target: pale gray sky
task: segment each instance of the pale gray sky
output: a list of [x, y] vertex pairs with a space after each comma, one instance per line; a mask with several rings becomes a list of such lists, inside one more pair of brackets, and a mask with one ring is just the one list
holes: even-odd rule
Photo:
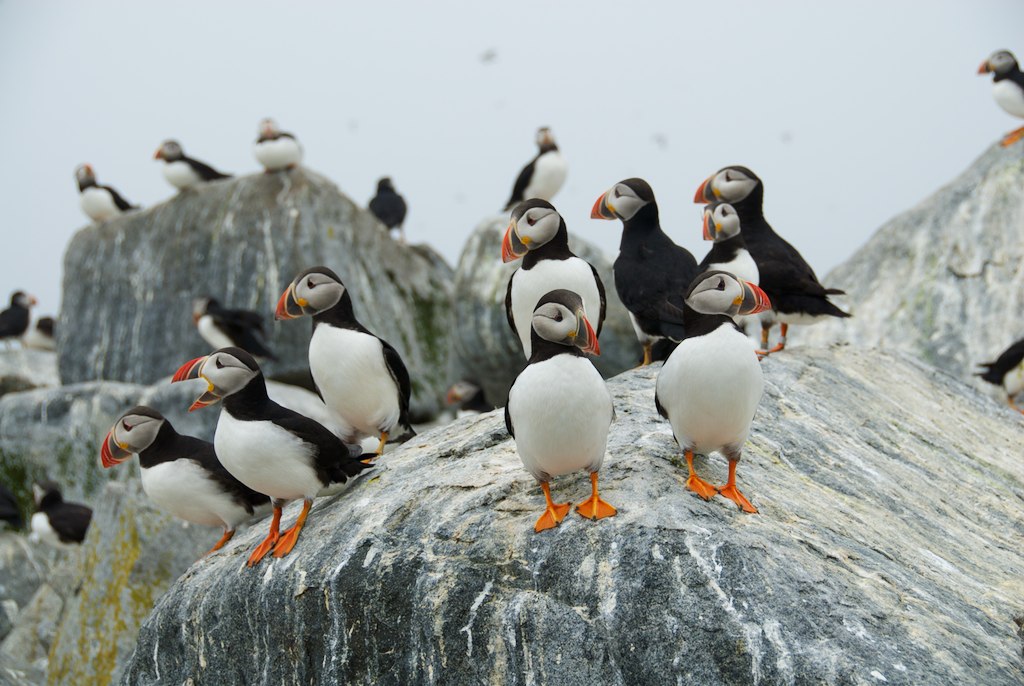
[[[19, 287], [40, 296], [40, 313], [57, 310], [63, 247], [84, 223], [71, 171], [81, 162], [93, 163], [101, 182], [115, 186], [131, 201], [151, 206], [173, 194], [152, 155], [162, 138], [177, 137], [190, 154], [230, 173], [255, 172], [251, 149], [259, 118], [273, 116], [305, 145], [307, 166], [325, 174], [358, 203], [366, 204], [380, 175], [391, 175], [411, 206], [406, 228], [411, 241], [432, 243], [454, 264], [465, 238], [479, 220], [501, 207], [521, 166], [534, 154], [533, 135], [539, 125], [551, 125], [570, 165], [567, 185], [554, 201], [572, 230], [597, 242], [612, 257], [618, 248], [619, 224], [588, 219], [593, 200], [617, 180], [640, 175], [653, 184], [666, 232], [701, 258], [706, 251], [693, 192], [706, 175], [727, 164], [747, 164], [766, 180], [766, 217], [823, 274], [851, 254], [885, 219], [914, 204], [957, 174], [1003, 133], [1019, 125], [993, 103], [990, 80], [974, 75], [978, 64], [997, 47], [1024, 53], [1024, 4], [1018, 0], [817, 2], [813, 1], [647, 2], [372, 2], [348, 3], [195, 2], [154, 3], [0, 0], [0, 205], [3, 209], [0, 297]], [[489, 64], [479, 58], [488, 49], [497, 53]]]

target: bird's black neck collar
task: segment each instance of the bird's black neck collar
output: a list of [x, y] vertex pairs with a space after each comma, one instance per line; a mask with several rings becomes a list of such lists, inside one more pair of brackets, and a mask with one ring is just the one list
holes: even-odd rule
[[735, 323], [733, 319], [727, 315], [723, 314], [704, 314], [696, 311], [689, 307], [686, 307], [685, 314], [685, 334], [683, 340], [706, 335], [715, 331], [723, 325], [727, 325], [735, 328]]
[[98, 185], [94, 177], [87, 180], [78, 180], [78, 184], [80, 192], [85, 190], [89, 188], [97, 187]]
[[568, 246], [568, 237], [566, 224], [562, 218], [558, 230], [552, 239], [535, 250], [529, 251], [523, 258], [523, 269], [528, 270], [535, 266], [539, 261], [547, 259], [564, 260], [575, 256]]
[[318, 324], [326, 324], [335, 327], [353, 329], [359, 331], [366, 331], [365, 327], [361, 325], [355, 317], [352, 300], [346, 288], [339, 301], [332, 307], [317, 314], [312, 317], [314, 331]]
[[642, 242], [645, 237], [654, 234], [664, 234], [660, 226], [659, 213], [657, 203], [653, 201], [642, 207], [630, 220], [623, 220], [623, 233], [620, 242], [620, 252], [628, 247], [627, 243], [632, 243], [638, 239]]
[[994, 73], [994, 77], [993, 82], [999, 82], [1006, 79], [1010, 79], [1019, 83], [1024, 82], [1024, 72], [1021, 71], [1019, 65], [1015, 64], [1013, 68], [1008, 71], [1004, 74]]
[[755, 226], [763, 221], [763, 186], [759, 181], [747, 197], [734, 203], [730, 203], [736, 211], [740, 221], [740, 225], [745, 229], [751, 226]]
[[235, 417], [258, 416], [260, 410], [269, 400], [264, 377], [260, 372], [249, 381], [247, 385], [237, 392], [226, 397], [223, 401], [225, 410]]
[[168, 456], [167, 451], [175, 442], [180, 436], [167, 421], [164, 421], [152, 443], [145, 450], [138, 452], [140, 466], [144, 468], [149, 468], [166, 461], [169, 459], [176, 459], [184, 455], [178, 455]]
[[555, 143], [547, 143], [539, 146], [538, 157], [548, 152], [556, 151], [559, 149]]
[[739, 251], [747, 248], [741, 232], [730, 238], [714, 243], [712, 247], [712, 253], [727, 254], [735, 254]]
[[573, 345], [567, 345], [550, 341], [539, 336], [535, 330], [531, 329], [531, 342], [532, 354], [527, 364], [533, 364], [544, 361], [563, 354], [577, 357], [581, 357], [585, 355], [581, 349]]

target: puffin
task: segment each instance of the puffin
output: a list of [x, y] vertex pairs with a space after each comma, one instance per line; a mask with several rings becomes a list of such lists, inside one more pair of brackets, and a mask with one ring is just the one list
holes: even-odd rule
[[24, 524], [22, 516], [16, 496], [4, 485], [0, 483], [0, 529], [7, 528], [14, 530], [18, 530], [23, 528]]
[[[995, 52], [986, 60], [982, 63], [978, 70], [979, 75], [993, 73], [993, 95], [998, 105], [1005, 111], [1015, 117], [1024, 119], [1024, 72], [1022, 72], [1014, 55], [1009, 50], [1000, 50]], [[1004, 136], [1001, 143], [1004, 148], [1024, 138], [1024, 125]]]
[[[241, 348], [227, 347], [185, 363], [175, 373], [172, 382], [201, 378], [207, 383], [207, 389], [189, 408], [190, 412], [224, 400], [213, 441], [216, 455], [230, 474], [252, 490], [270, 496], [273, 514], [268, 535], [250, 555], [246, 565], [254, 566], [273, 549], [273, 557], [283, 557], [293, 550], [306, 520], [314, 499], [321, 490], [331, 484], [343, 484], [370, 466], [356, 455], [332, 432], [312, 419], [279, 405], [268, 397], [264, 376], [255, 359]], [[286, 502], [302, 498], [303, 508], [293, 526], [283, 533], [279, 531], [282, 510]]]
[[95, 222], [102, 222], [134, 209], [138, 209], [138, 206], [132, 205], [126, 200], [112, 187], [98, 184], [92, 167], [88, 164], [82, 164], [75, 169], [75, 176], [80, 194], [80, 205], [84, 213]]
[[538, 302], [531, 321], [532, 353], [530, 361], [511, 386], [505, 410], [505, 422], [524, 467], [539, 482], [546, 501], [545, 511], [535, 523], [534, 531], [538, 532], [556, 527], [568, 513], [571, 503], [555, 503], [552, 499], [549, 484], [552, 478], [580, 470], [590, 473], [591, 496], [576, 506], [576, 511], [585, 518], [595, 520], [615, 515], [617, 510], [598, 495], [598, 473], [604, 461], [608, 432], [615, 415], [611, 396], [602, 377], [586, 355], [600, 353], [597, 334], [587, 317], [582, 296], [566, 289], [556, 289], [542, 296]]
[[451, 385], [446, 394], [446, 404], [455, 408], [457, 418], [489, 412], [496, 408], [487, 400], [483, 390], [476, 382], [468, 380], [461, 380]]
[[[699, 265], [700, 272], [713, 271], [725, 271], [744, 281], [757, 285], [759, 281], [759, 273], [757, 266], [746, 247], [742, 234], [738, 215], [729, 203], [718, 202], [706, 205], [703, 214], [703, 239], [713, 241], [712, 248]], [[742, 325], [744, 318], [735, 317], [737, 325]]]
[[118, 418], [103, 440], [100, 451], [102, 467], [109, 468], [128, 460], [134, 454], [138, 454], [142, 486], [148, 497], [161, 508], [186, 521], [205, 526], [220, 526], [224, 534], [207, 554], [220, 550], [234, 535], [238, 525], [269, 512], [271, 505], [269, 497], [246, 486], [228, 472], [218, 459], [213, 443], [177, 433], [169, 421], [155, 409], [145, 406], [135, 406]]
[[369, 209], [384, 225], [389, 231], [396, 228], [399, 230], [400, 240], [404, 245], [405, 239], [403, 225], [407, 211], [407, 205], [403, 197], [395, 191], [390, 177], [383, 177], [378, 182], [376, 195], [369, 201]]
[[[687, 488], [706, 500], [719, 493], [732, 501], [743, 511], [754, 514], [758, 511], [736, 487], [736, 469], [763, 391], [763, 374], [753, 343], [733, 325], [733, 317], [751, 315], [765, 311], [771, 306], [768, 296], [757, 286], [722, 271], [709, 271], [698, 276], [684, 297], [692, 313], [688, 318], [686, 335], [662, 367], [656, 382], [655, 404], [659, 414], [670, 422], [675, 439], [684, 452], [689, 470]], [[708, 454], [713, 451], [719, 452], [729, 461], [729, 476], [725, 486], [717, 488], [700, 478], [695, 472], [693, 458], [695, 453]]]
[[1004, 388], [1007, 395], [1007, 400], [1010, 407], [1022, 413], [1024, 410], [1015, 404], [1015, 397], [1024, 391], [1024, 339], [1021, 339], [1000, 354], [994, 362], [980, 363], [985, 369], [975, 375], [990, 383]]
[[9, 347], [11, 340], [19, 338], [27, 331], [30, 321], [30, 308], [38, 303], [34, 297], [20, 290], [12, 293], [9, 307], [0, 312], [0, 337]]
[[542, 126], [537, 132], [536, 138], [538, 153], [521, 171], [517, 178], [511, 195], [503, 210], [509, 211], [522, 201], [534, 198], [550, 201], [563, 186], [567, 173], [567, 164], [554, 139], [550, 129]]
[[262, 316], [256, 312], [242, 309], [228, 309], [220, 305], [219, 301], [211, 297], [204, 297], [193, 300], [193, 322], [202, 338], [214, 348], [237, 347], [244, 349], [255, 357], [275, 360], [278, 359], [262, 340], [264, 333]]
[[30, 520], [31, 531], [39, 540], [56, 547], [64, 547], [79, 544], [84, 540], [92, 517], [92, 510], [88, 507], [80, 504], [65, 502], [58, 484], [52, 480], [33, 484], [33, 491], [36, 509]]
[[185, 155], [181, 145], [175, 140], [169, 139], [164, 141], [154, 154], [154, 159], [164, 161], [163, 172], [164, 177], [169, 183], [180, 191], [190, 189], [209, 181], [231, 178], [231, 175], [222, 173], [202, 162]]
[[[814, 324], [829, 317], [846, 318], [850, 316], [830, 301], [828, 296], [845, 294], [842, 290], [825, 288], [799, 252], [776, 233], [764, 218], [762, 206], [764, 189], [762, 180], [748, 168], [740, 166], [728, 166], [711, 175], [698, 188], [694, 199], [695, 203], [727, 202], [734, 208], [739, 219], [747, 249], [757, 266], [759, 274], [759, 285], [768, 295], [774, 308], [761, 316], [761, 357], [784, 350], [789, 324]], [[776, 321], [781, 324], [780, 339], [774, 347], [769, 348], [770, 331]]]
[[293, 134], [281, 131], [274, 120], [270, 118], [264, 118], [259, 125], [259, 135], [254, 146], [254, 154], [257, 160], [264, 168], [266, 173], [296, 168], [300, 164], [303, 154], [302, 148]]
[[501, 252], [503, 263], [523, 258], [522, 267], [514, 272], [508, 282], [505, 301], [506, 317], [513, 332], [519, 337], [525, 358], [529, 360], [532, 354], [532, 331], [530, 326], [536, 305], [540, 298], [550, 291], [561, 288], [578, 293], [583, 299], [586, 313], [596, 325], [596, 333], [600, 335], [606, 313], [606, 299], [604, 286], [594, 266], [577, 256], [569, 249], [566, 222], [550, 202], [539, 199], [530, 199], [518, 204], [512, 212], [509, 225], [504, 235]]
[[388, 343], [365, 328], [355, 317], [351, 295], [335, 272], [322, 265], [301, 272], [281, 295], [275, 313], [276, 320], [288, 320], [310, 315], [313, 329], [308, 352], [310, 368], [316, 389], [326, 405], [339, 420], [344, 440], [353, 444], [368, 436], [379, 436], [379, 443], [374, 456], [381, 456], [390, 437], [398, 436], [397, 443], [416, 435], [409, 420], [411, 385], [409, 373], [398, 352]]
[[673, 242], [660, 228], [658, 207], [651, 186], [641, 178], [630, 178], [616, 184], [598, 198], [592, 209], [591, 218], [607, 220], [621, 219], [624, 225], [618, 256], [612, 267], [617, 294], [628, 311], [644, 354], [642, 366], [651, 365], [653, 343], [663, 338], [681, 340], [685, 332], [683, 295], [698, 272], [698, 263], [689, 251]]
[[46, 316], [40, 318], [36, 321], [35, 326], [28, 329], [24, 334], [22, 340], [24, 346], [32, 349], [52, 351], [56, 350], [55, 327], [55, 321], [53, 317]]

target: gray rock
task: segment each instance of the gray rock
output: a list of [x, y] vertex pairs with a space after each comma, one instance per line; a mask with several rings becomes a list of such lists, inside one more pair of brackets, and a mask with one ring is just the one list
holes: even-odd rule
[[[521, 267], [521, 261], [501, 263], [501, 241], [508, 224], [508, 214], [483, 220], [470, 236], [462, 252], [456, 270], [454, 303], [456, 328], [454, 343], [458, 367], [454, 375], [471, 379], [483, 388], [489, 402], [503, 406], [510, 386], [526, 363], [518, 340], [509, 327], [505, 311], [505, 300], [508, 282], [515, 270]], [[595, 266], [605, 286], [607, 303], [607, 315], [600, 338], [601, 355], [593, 361], [604, 376], [609, 377], [636, 366], [643, 355], [626, 311], [615, 291], [611, 264], [599, 249], [570, 233], [570, 247], [575, 253]]]
[[55, 352], [18, 348], [4, 349], [0, 348], [0, 396], [10, 393], [44, 387], [51, 387], [59, 385], [57, 370], [57, 360]]
[[392, 241], [370, 213], [357, 207], [328, 180], [308, 170], [241, 177], [179, 194], [160, 205], [78, 231], [65, 253], [62, 321], [59, 328], [60, 374], [64, 384], [100, 379], [149, 384], [171, 373], [186, 360], [210, 352], [191, 324], [192, 297], [211, 293], [226, 305], [265, 313], [271, 347], [282, 361], [265, 365], [269, 376], [294, 382], [308, 380], [307, 348], [311, 327], [309, 321], [272, 323], [278, 295], [302, 269], [322, 263], [337, 271], [354, 297], [356, 314], [366, 326], [391, 343], [401, 354], [413, 378], [413, 411], [418, 417], [437, 414], [446, 385], [450, 349], [452, 270], [428, 247], [406, 247]]
[[40, 586], [27, 606], [19, 613], [16, 625], [0, 645], [0, 651], [7, 660], [17, 664], [38, 666], [45, 663], [54, 635], [57, 623], [64, 605], [64, 599], [47, 583]]
[[0, 641], [8, 634], [15, 624], [20, 610], [27, 606], [35, 593], [48, 577], [52, 566], [59, 553], [43, 545], [36, 545], [29, 542], [25, 536], [12, 532], [2, 532], [0, 536]]
[[[964, 380], [970, 379], [979, 362], [992, 360], [1009, 345], [1024, 336], [1024, 180], [1024, 160], [1019, 147], [1001, 148], [996, 143], [955, 180], [910, 210], [887, 222], [860, 250], [823, 280], [827, 285], [848, 291], [847, 305], [854, 318], [794, 329], [793, 342], [821, 345], [842, 340], [861, 346], [903, 350]], [[987, 386], [981, 381], [972, 381], [978, 387]]]
[[[706, 503], [684, 489], [685, 466], [667, 423], [654, 412], [653, 388], [658, 366], [626, 373], [610, 382], [617, 411], [601, 481], [604, 498], [619, 508], [619, 516], [594, 523], [573, 514], [555, 531], [532, 533], [544, 500], [516, 456], [499, 411], [467, 418], [418, 437], [389, 453], [373, 478], [361, 479], [339, 497], [318, 501], [294, 554], [247, 570], [243, 562], [264, 531], [239, 536], [223, 554], [194, 566], [160, 600], [143, 627], [122, 683], [427, 684], [805, 684], [1020, 684], [1024, 675], [1018, 619], [1024, 613], [1020, 515], [1024, 478], [1019, 449], [1024, 431], [1015, 414], [952, 378], [898, 353], [839, 348], [772, 357], [765, 362], [766, 391], [739, 474], [739, 484], [762, 513], [745, 516], [722, 497]], [[553, 488], [558, 501], [579, 501], [590, 492], [585, 474], [557, 478]], [[713, 483], [724, 483], [727, 464], [718, 456], [698, 460], [698, 469]], [[298, 512], [294, 504], [284, 514], [288, 524]]]

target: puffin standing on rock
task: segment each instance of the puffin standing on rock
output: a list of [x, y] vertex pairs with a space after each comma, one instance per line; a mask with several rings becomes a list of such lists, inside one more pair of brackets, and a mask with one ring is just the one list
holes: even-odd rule
[[92, 517], [92, 510], [88, 507], [80, 504], [65, 502], [58, 484], [52, 481], [33, 484], [33, 491], [36, 509], [30, 521], [31, 532], [40, 540], [50, 545], [57, 547], [79, 544], [84, 540]]
[[690, 252], [674, 243], [661, 229], [658, 208], [652, 189], [644, 179], [630, 178], [618, 183], [598, 198], [592, 209], [591, 218], [608, 220], [619, 219], [624, 223], [619, 254], [613, 266], [615, 285], [620, 299], [629, 312], [637, 337], [643, 347], [644, 356], [642, 366], [652, 363], [652, 347], [657, 340], [665, 338], [681, 340], [685, 333], [683, 295], [698, 272], [697, 262]]
[[[735, 474], [753, 417], [763, 393], [763, 375], [753, 343], [733, 325], [733, 317], [756, 314], [772, 307], [769, 299], [760, 288], [721, 271], [711, 271], [699, 276], [685, 296], [692, 313], [688, 318], [686, 336], [665, 362], [656, 382], [655, 403], [659, 414], [670, 421], [676, 441], [684, 451], [689, 470], [687, 487], [706, 500], [719, 493], [733, 501], [745, 512], [756, 513], [756, 509], [736, 487]], [[726, 486], [717, 488], [697, 476], [693, 464], [694, 453], [707, 454], [712, 451], [720, 451], [729, 460], [729, 476]]]
[[105, 469], [130, 459], [133, 453], [139, 456], [142, 486], [148, 497], [163, 509], [186, 521], [205, 526], [221, 526], [224, 534], [207, 554], [220, 549], [232, 538], [238, 525], [269, 511], [271, 503], [268, 496], [248, 488], [229, 473], [218, 459], [212, 443], [176, 432], [171, 424], [157, 410], [144, 406], [136, 406], [119, 417], [105, 437], [101, 446], [101, 462]]
[[259, 136], [254, 146], [254, 154], [257, 160], [264, 168], [267, 173], [295, 168], [300, 164], [303, 154], [302, 148], [293, 134], [281, 131], [273, 119], [267, 118], [261, 121], [259, 127]]
[[84, 213], [95, 222], [105, 221], [138, 207], [129, 203], [112, 187], [98, 184], [92, 167], [86, 163], [76, 168], [75, 175], [80, 194], [80, 205]]
[[[744, 242], [758, 269], [760, 286], [771, 300], [773, 311], [761, 316], [762, 334], [762, 348], [758, 353], [763, 356], [785, 349], [789, 324], [814, 324], [828, 317], [846, 318], [850, 316], [830, 301], [828, 295], [842, 295], [845, 291], [823, 287], [812, 269], [796, 249], [777, 234], [763, 217], [763, 182], [749, 169], [739, 166], [729, 166], [720, 170], [706, 179], [696, 191], [694, 203], [725, 201], [735, 209], [742, 229]], [[776, 346], [769, 348], [770, 330], [777, 320], [781, 325], [781, 336]]]
[[537, 133], [538, 153], [521, 171], [515, 183], [511, 196], [504, 209], [508, 211], [524, 200], [535, 198], [550, 201], [561, 188], [567, 175], [567, 165], [548, 127], [541, 127]]
[[598, 472], [603, 463], [610, 424], [614, 418], [612, 399], [603, 379], [585, 354], [599, 354], [598, 336], [587, 318], [582, 298], [574, 292], [560, 289], [546, 294], [539, 300], [531, 321], [533, 352], [528, 365], [518, 376], [510, 389], [505, 414], [506, 428], [515, 441], [517, 450], [525, 467], [540, 484], [546, 500], [546, 509], [534, 526], [535, 533], [558, 526], [568, 512], [570, 503], [555, 504], [551, 497], [549, 483], [553, 477], [584, 469], [591, 474], [592, 495], [575, 508], [581, 516], [594, 520], [615, 515], [617, 510], [598, 495]]
[[57, 346], [56, 342], [55, 333], [56, 324], [53, 317], [45, 316], [47, 317], [40, 317], [36, 322], [34, 327], [25, 332], [22, 340], [25, 347], [38, 350], [55, 351]]
[[208, 165], [185, 155], [181, 146], [177, 141], [168, 139], [163, 142], [154, 155], [154, 159], [164, 161], [163, 172], [164, 177], [169, 183], [180, 191], [186, 190], [210, 181], [231, 178], [231, 175], [219, 172]]
[[[1015, 117], [1024, 119], [1024, 74], [1021, 70], [1016, 59], [1012, 53], [1006, 50], [995, 51], [979, 68], [978, 75], [993, 73], [993, 95], [998, 105], [1005, 111]], [[1024, 138], [1024, 126], [1005, 135], [1001, 142], [1002, 147], [1007, 147]]]
[[[348, 447], [329, 430], [314, 420], [283, 407], [268, 398], [264, 376], [254, 358], [239, 348], [225, 348], [185, 363], [174, 375], [172, 382], [201, 378], [207, 383], [207, 390], [189, 407], [190, 412], [224, 400], [215, 434], [214, 445], [217, 456], [230, 474], [254, 491], [271, 496], [273, 515], [268, 536], [250, 555], [247, 564], [252, 567], [273, 549], [273, 557], [283, 557], [293, 549], [306, 520], [314, 499], [323, 488], [334, 483], [344, 483], [370, 466], [351, 454]], [[294, 525], [282, 534], [279, 530], [282, 508], [288, 501], [303, 498], [303, 507]]]
[[565, 221], [549, 202], [537, 198], [521, 202], [513, 211], [502, 244], [502, 261], [507, 262], [523, 257], [523, 265], [510, 277], [505, 298], [506, 317], [512, 330], [519, 336], [526, 360], [531, 358], [532, 321], [537, 302], [550, 291], [563, 288], [572, 291], [582, 296], [587, 316], [596, 322], [596, 334], [600, 335], [606, 312], [606, 302], [604, 286], [595, 268], [589, 263], [575, 255], [568, 247], [568, 236]]
[[1024, 338], [1007, 348], [994, 362], [980, 363], [986, 369], [976, 375], [992, 384], [1003, 387], [1007, 394], [1007, 401], [1010, 407], [1022, 413], [1024, 410], [1015, 404], [1015, 397], [1024, 391]]
[[399, 230], [400, 242], [404, 244], [405, 240], [403, 225], [407, 211], [407, 206], [403, 197], [396, 192], [389, 177], [379, 179], [376, 194], [369, 202], [369, 209], [385, 226], [389, 231], [396, 228]]
[[34, 297], [21, 291], [16, 291], [11, 295], [9, 307], [0, 312], [0, 338], [9, 346], [11, 340], [21, 337], [28, 329], [30, 321], [30, 308], [38, 303]]
[[389, 344], [366, 329], [355, 317], [351, 295], [337, 275], [327, 267], [317, 266], [306, 270], [297, 276], [280, 297], [275, 316], [278, 320], [292, 319], [311, 314], [313, 321], [313, 331], [309, 346], [309, 364], [316, 389], [326, 405], [340, 419], [343, 439], [354, 443], [367, 436], [379, 436], [380, 440], [375, 455], [382, 455], [389, 438], [401, 431], [398, 441], [403, 441], [415, 435], [409, 420], [411, 381], [405, 365], [397, 351]]
[[214, 348], [239, 347], [256, 357], [276, 360], [277, 358], [261, 339], [264, 334], [263, 325], [263, 317], [257, 312], [241, 309], [230, 309], [222, 307], [216, 299], [208, 297], [193, 300], [193, 321], [201, 337]]

